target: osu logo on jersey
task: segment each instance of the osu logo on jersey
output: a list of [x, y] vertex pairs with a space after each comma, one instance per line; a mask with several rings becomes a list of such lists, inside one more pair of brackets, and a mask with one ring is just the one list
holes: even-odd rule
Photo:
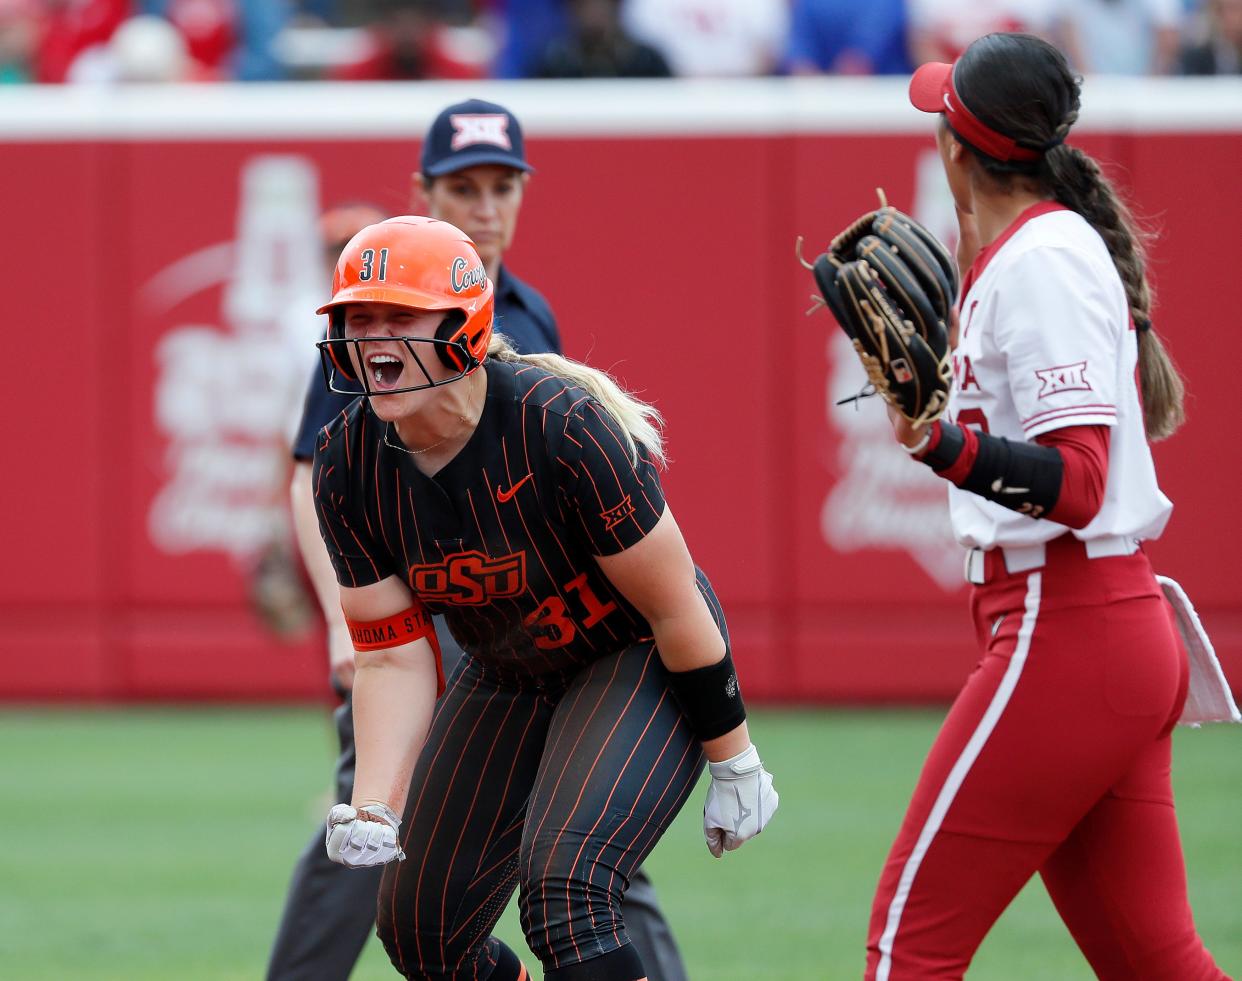
[[410, 566], [408, 577], [411, 588], [421, 599], [458, 605], [482, 605], [494, 599], [519, 595], [526, 590], [525, 553], [520, 552], [493, 559], [476, 550], [449, 554], [441, 563]]

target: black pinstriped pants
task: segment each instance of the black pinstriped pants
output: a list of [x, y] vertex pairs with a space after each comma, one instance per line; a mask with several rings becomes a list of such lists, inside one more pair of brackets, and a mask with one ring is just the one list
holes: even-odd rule
[[542, 690], [532, 682], [514, 682], [473, 657], [464, 658], [437, 707], [428, 739], [417, 764], [402, 829], [406, 861], [386, 866], [379, 894], [378, 931], [396, 968], [410, 978], [487, 978], [493, 961], [486, 940], [516, 886], [520, 888], [521, 921], [528, 942], [547, 970], [589, 960], [628, 944], [620, 906], [628, 881], [687, 799], [703, 767], [702, 750], [672, 697], [657, 651], [649, 641], [585, 666], [563, 690]]
[[[317, 827], [295, 866], [268, 966], [267, 981], [347, 981], [367, 941], [374, 932], [377, 895], [382, 868], [350, 869], [329, 860], [324, 847], [323, 825]], [[652, 981], [686, 981], [687, 975], [677, 945], [661, 910], [652, 883], [641, 867], [632, 877], [625, 897], [623, 911], [630, 937]], [[337, 691], [344, 700], [334, 713], [340, 751], [335, 773], [334, 803], [351, 801], [355, 765], [351, 692]], [[434, 618], [447, 673], [452, 674], [463, 653], [444, 625], [443, 617]]]

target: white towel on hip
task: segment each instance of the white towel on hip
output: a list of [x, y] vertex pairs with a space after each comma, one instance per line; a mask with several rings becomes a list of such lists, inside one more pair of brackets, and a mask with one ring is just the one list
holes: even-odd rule
[[1242, 717], [1210, 640], [1191, 602], [1182, 587], [1173, 579], [1157, 574], [1156, 578], [1175, 613], [1177, 625], [1187, 652], [1189, 663], [1189, 685], [1186, 701], [1178, 724], [1197, 726], [1204, 722], [1242, 722]]

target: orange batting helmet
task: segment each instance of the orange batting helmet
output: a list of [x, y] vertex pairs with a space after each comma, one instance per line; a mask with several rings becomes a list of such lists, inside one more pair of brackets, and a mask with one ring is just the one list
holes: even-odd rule
[[[386, 303], [417, 310], [445, 311], [445, 317], [432, 338], [399, 337], [427, 377], [427, 383], [383, 392], [415, 391], [455, 381], [474, 371], [484, 360], [493, 330], [494, 288], [472, 242], [463, 232], [447, 222], [420, 216], [400, 216], [370, 225], [358, 232], [344, 248], [334, 270], [332, 299], [316, 312], [330, 314], [328, 339], [319, 344], [328, 386], [337, 390], [331, 376], [334, 371], [363, 386], [366, 394], [372, 394], [366, 378], [356, 375], [349, 356], [349, 345], [356, 345], [370, 338], [344, 338], [344, 307], [356, 303]], [[416, 344], [433, 345], [441, 362], [458, 373], [451, 378], [434, 382], [414, 350]]]

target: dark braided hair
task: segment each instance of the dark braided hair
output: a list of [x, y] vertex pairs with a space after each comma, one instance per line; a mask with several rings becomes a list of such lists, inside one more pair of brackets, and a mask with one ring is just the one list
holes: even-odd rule
[[1093, 157], [1064, 142], [1079, 113], [1081, 80], [1072, 73], [1061, 51], [1035, 35], [995, 32], [971, 43], [958, 61], [955, 78], [960, 97], [974, 115], [991, 128], [1013, 139], [1021, 146], [1042, 151], [1037, 161], [1000, 161], [990, 157], [958, 138], [970, 150], [986, 175], [1002, 187], [1027, 182], [1085, 218], [1103, 239], [1125, 288], [1133, 320], [1139, 332], [1139, 372], [1147, 437], [1155, 441], [1171, 435], [1184, 421], [1184, 385], [1164, 347], [1151, 328], [1152, 290], [1146, 275], [1148, 238]]

